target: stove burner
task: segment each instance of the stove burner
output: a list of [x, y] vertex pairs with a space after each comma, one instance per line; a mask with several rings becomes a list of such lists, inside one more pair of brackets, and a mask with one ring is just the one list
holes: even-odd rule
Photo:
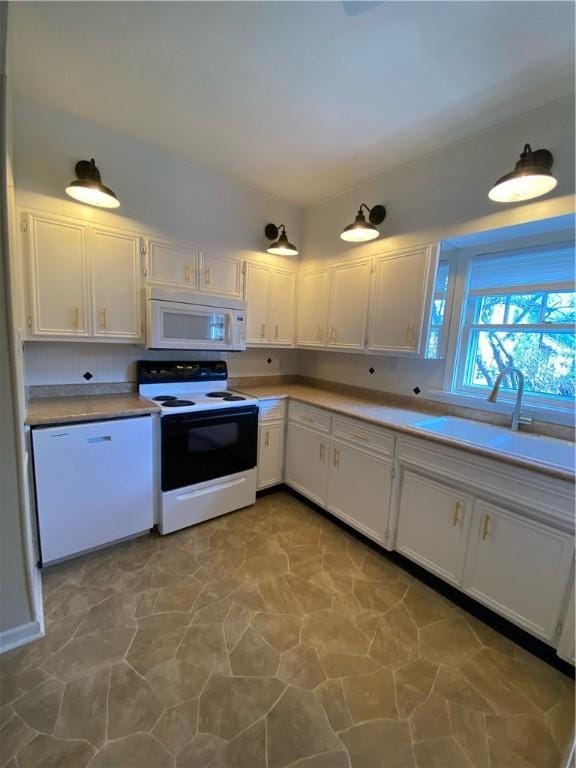
[[229, 395], [222, 398], [226, 401], [242, 401], [246, 399], [247, 398], [237, 395]]
[[183, 399], [178, 399], [174, 398], [164, 402], [164, 407], [176, 407], [191, 406], [196, 404], [192, 401]]
[[174, 396], [164, 395], [163, 395], [152, 398], [155, 401], [161, 402], [165, 402], [174, 401], [178, 399]]
[[234, 394], [230, 392], [225, 390], [220, 390], [222, 391], [216, 391], [207, 393], [205, 397], [214, 398], [220, 398], [224, 399]]

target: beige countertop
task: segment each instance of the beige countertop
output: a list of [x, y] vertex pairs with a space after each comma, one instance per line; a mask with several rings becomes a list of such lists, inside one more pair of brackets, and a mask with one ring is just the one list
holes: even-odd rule
[[160, 412], [159, 406], [148, 399], [135, 393], [131, 394], [96, 395], [86, 396], [69, 396], [53, 398], [38, 398], [29, 400], [26, 423], [33, 426], [88, 421], [94, 420], [147, 415]]
[[[238, 386], [238, 390], [261, 400], [283, 398], [289, 398], [303, 403], [320, 407], [339, 414], [360, 419], [383, 427], [387, 427], [415, 437], [440, 443], [482, 456], [570, 482], [574, 482], [574, 472], [563, 467], [540, 463], [536, 458], [506, 452], [501, 449], [431, 432], [415, 426], [419, 421], [441, 415], [442, 411], [416, 410], [388, 406], [368, 397], [363, 397], [301, 384], [276, 384], [274, 385]], [[526, 434], [528, 442], [539, 440], [563, 444], [573, 451], [576, 446], [570, 442]], [[507, 428], [489, 427], [497, 435], [506, 435], [511, 432]]]

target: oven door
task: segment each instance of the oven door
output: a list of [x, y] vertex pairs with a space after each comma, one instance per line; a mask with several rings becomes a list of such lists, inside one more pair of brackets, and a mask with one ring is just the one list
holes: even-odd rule
[[168, 301], [150, 300], [148, 304], [147, 333], [147, 344], [149, 348], [162, 349], [225, 350], [238, 347], [235, 330], [236, 322], [235, 311], [230, 309]]
[[258, 406], [209, 411], [204, 413], [167, 416], [161, 419], [162, 442], [161, 471], [161, 485], [164, 492], [241, 472], [255, 467], [257, 462]]

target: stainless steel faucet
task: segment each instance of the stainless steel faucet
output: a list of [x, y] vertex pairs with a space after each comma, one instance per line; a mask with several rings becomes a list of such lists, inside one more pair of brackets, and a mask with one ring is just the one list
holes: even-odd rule
[[511, 430], [518, 431], [521, 414], [522, 397], [523, 397], [525, 379], [523, 373], [518, 369], [512, 366], [509, 366], [502, 370], [499, 374], [490, 393], [487, 398], [488, 401], [495, 403], [497, 400], [500, 387], [506, 375], [510, 375], [515, 374], [517, 378], [517, 394], [511, 422]]

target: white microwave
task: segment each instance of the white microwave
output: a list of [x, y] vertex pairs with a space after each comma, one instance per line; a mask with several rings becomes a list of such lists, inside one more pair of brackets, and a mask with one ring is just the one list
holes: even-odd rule
[[161, 288], [149, 288], [146, 297], [146, 348], [151, 349], [207, 350], [244, 350], [246, 346], [246, 302], [238, 299], [210, 296], [198, 293]]

